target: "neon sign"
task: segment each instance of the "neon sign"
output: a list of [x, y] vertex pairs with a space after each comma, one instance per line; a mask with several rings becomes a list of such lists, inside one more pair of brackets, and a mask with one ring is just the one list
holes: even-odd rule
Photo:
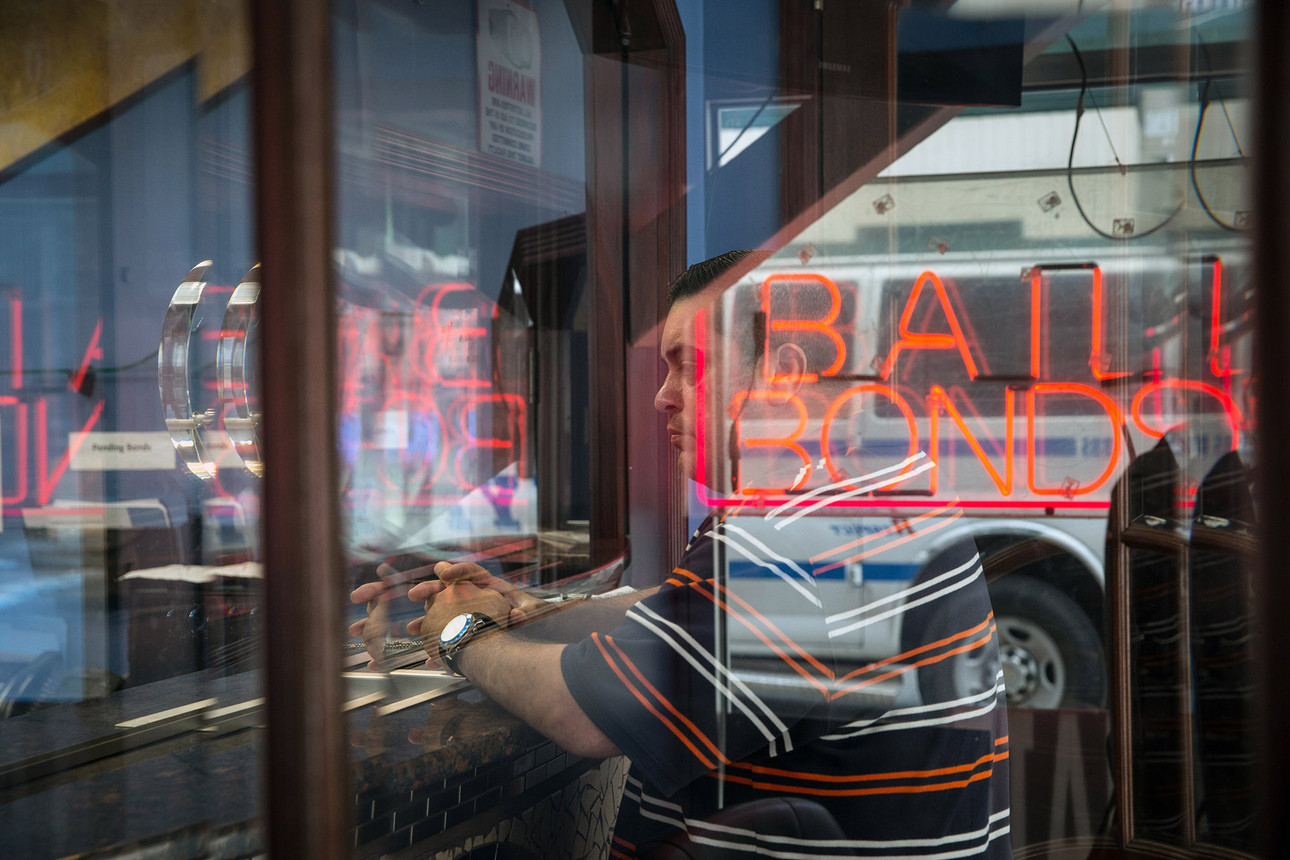
[[[766, 342], [765, 353], [769, 355], [772, 333], [779, 331], [800, 331], [821, 333], [832, 342], [836, 350], [836, 360], [818, 374], [809, 371], [801, 377], [801, 382], [814, 382], [821, 376], [832, 377], [843, 367], [847, 352], [842, 336], [834, 326], [841, 310], [842, 304], [840, 291], [836, 283], [824, 276], [808, 274], [804, 276], [771, 275], [763, 282], [762, 297], [762, 310], [769, 322], [765, 334]], [[774, 284], [781, 280], [799, 281], [804, 279], [820, 284], [830, 293], [830, 309], [823, 317], [816, 319], [776, 319], [771, 316], [771, 297]], [[766, 374], [768, 382], [786, 381], [781, 376], [772, 374], [767, 364]]]
[[[1008, 496], [1012, 494], [1013, 476], [1014, 419], [1015, 392], [1010, 388], [1005, 393], [1004, 426], [1005, 437], [1001, 451], [1004, 467], [1002, 476], [991, 462], [978, 439], [968, 426], [961, 413], [954, 405], [949, 394], [940, 385], [933, 385], [928, 395], [930, 416], [930, 449], [935, 452], [940, 451], [939, 416], [943, 412], [951, 418], [971, 447], [972, 451], [988, 473], [1002, 496]], [[938, 489], [939, 471], [933, 472], [931, 489], [933, 493]], [[966, 401], [970, 409], [972, 402]]]
[[[490, 371], [497, 306], [467, 283], [427, 285], [410, 308], [394, 313], [355, 307], [341, 314], [339, 336], [340, 431], [343, 461], [352, 469], [361, 458], [373, 486], [404, 495], [396, 504], [454, 503], [489, 480], [493, 499], [507, 495], [506, 485], [499, 488], [495, 473], [513, 464], [504, 485], [528, 476], [529, 448], [527, 392], [498, 378]], [[262, 475], [259, 434], [260, 412], [254, 368], [257, 331], [258, 266], [235, 289], [206, 284], [207, 262], [202, 262], [186, 276], [166, 316], [158, 370], [164, 416], [185, 467], [208, 483], [214, 496], [229, 496], [219, 476], [231, 469]], [[24, 303], [17, 287], [0, 291], [0, 329], [8, 337], [2, 349], [10, 368], [0, 379], [0, 438], [6, 467], [0, 475], [0, 505], [49, 505], [84, 436], [101, 425], [106, 401], [98, 396], [82, 406], [82, 400], [31, 388], [31, 373], [24, 365]], [[62, 382], [69, 392], [90, 393], [95, 365], [103, 360], [104, 322], [99, 318], [76, 354], [80, 358]], [[228, 303], [218, 331], [198, 331], [197, 303], [203, 299]], [[210, 370], [194, 354], [199, 342], [215, 344], [215, 371], [208, 380], [195, 377]], [[405, 429], [395, 439], [379, 437], [372, 428], [399, 424]], [[58, 421], [58, 410], [71, 413]]]
[[[508, 486], [528, 476], [529, 447], [526, 391], [507, 390], [527, 384], [528, 380], [503, 380], [493, 374], [493, 332], [500, 313], [497, 305], [466, 282], [432, 283], [421, 290], [410, 309], [385, 311], [356, 306], [346, 308], [340, 315], [339, 356], [342, 461], [352, 474], [351, 490], [360, 493], [364, 474], [373, 476], [381, 492], [401, 495], [398, 504], [460, 503], [462, 495], [486, 485], [495, 497], [522, 505], [521, 498], [510, 499]], [[497, 474], [512, 467], [499, 490]]]
[[[880, 371], [881, 379], [890, 379], [898, 356], [902, 350], [935, 350], [956, 349], [961, 356], [969, 379], [975, 379], [978, 375], [978, 369], [970, 351], [959, 320], [951, 304], [944, 284], [935, 273], [928, 271], [918, 277], [902, 312], [898, 326], [899, 337], [893, 345]], [[949, 334], [910, 331], [910, 327], [914, 313], [927, 283], [933, 284], [934, 295], [950, 329]]]
[[[874, 377], [839, 374], [841, 367], [859, 363], [848, 352], [865, 348], [854, 318], [845, 332], [835, 326], [841, 305], [839, 285], [824, 274], [773, 274], [761, 281], [760, 306], [766, 317], [764, 354], [786, 337], [809, 335], [832, 345], [832, 352], [802, 374], [773, 374], [767, 359], [763, 389], [735, 393], [729, 406], [732, 473], [727, 494], [699, 488], [706, 505], [794, 503], [794, 498], [832, 491], [839, 506], [935, 508], [944, 504], [944, 492], [957, 493], [963, 506], [983, 508], [1104, 509], [1109, 505], [1110, 484], [1124, 464], [1134, 434], [1147, 446], [1172, 428], [1209, 414], [1222, 419], [1221, 445], [1235, 450], [1248, 421], [1232, 389], [1249, 385], [1248, 372], [1234, 368], [1231, 358], [1238, 327], [1225, 311], [1223, 262], [1214, 256], [1200, 261], [1206, 298], [1204, 380], [1166, 375], [1163, 355], [1178, 365], [1186, 328], [1176, 319], [1141, 328], [1143, 367], [1113, 366], [1112, 355], [1133, 357], [1109, 344], [1108, 283], [1101, 266], [1094, 263], [1027, 268], [1018, 287], [1030, 306], [1008, 309], [1027, 330], [998, 325], [996, 319], [974, 319], [952, 279], [929, 270], [916, 275], [902, 300], [895, 292], [885, 354], [873, 358]], [[873, 469], [875, 457], [884, 464], [903, 459], [896, 488], [884, 484], [880, 497], [855, 492]], [[782, 287], [823, 290], [829, 302], [826, 313], [796, 311], [804, 302], [770, 298]], [[1020, 373], [992, 375], [990, 355], [1008, 357], [1015, 345], [1025, 345]], [[712, 459], [712, 445], [700, 432], [698, 462], [702, 475]], [[918, 478], [913, 463], [920, 451], [939, 467]], [[1071, 323], [1084, 313], [1084, 360], [1071, 364], [1082, 334]], [[1062, 280], [1061, 318], [1049, 305], [1055, 277]], [[696, 333], [702, 375], [705, 332]], [[986, 417], [978, 406], [981, 396], [992, 405]], [[700, 409], [709, 390], [700, 377]], [[1072, 316], [1072, 300], [1085, 308]], [[870, 319], [888, 319], [870, 308]]]
[[[50, 394], [29, 395], [26, 391], [20, 346], [22, 342], [22, 303], [20, 298], [10, 298], [10, 329], [14, 372], [7, 377], [11, 394], [0, 395], [0, 425], [5, 431], [0, 440], [13, 455], [14, 469], [4, 471], [0, 495], [0, 505], [17, 505], [32, 501], [40, 506], [51, 502], [55, 488], [65, 473], [84, 438], [74, 433], [69, 436], [67, 445], [51, 464]], [[92, 359], [102, 356], [98, 344], [102, 328], [101, 318], [97, 323], [80, 365], [68, 378], [68, 389], [82, 392]], [[88, 414], [78, 428], [82, 434], [95, 429], [103, 413], [105, 400], [98, 398], [92, 402]]]

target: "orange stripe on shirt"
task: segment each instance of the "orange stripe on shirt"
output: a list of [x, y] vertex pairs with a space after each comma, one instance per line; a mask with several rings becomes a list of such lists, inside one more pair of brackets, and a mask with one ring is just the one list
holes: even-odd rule
[[992, 622], [993, 616], [992, 610], [983, 621], [972, 627], [952, 635], [933, 642], [924, 644], [897, 655], [861, 667], [845, 675], [839, 680], [845, 681], [874, 670], [895, 663], [902, 663], [920, 654], [942, 647], [960, 639], [975, 635]]
[[[695, 589], [716, 604], [731, 617], [738, 620], [753, 633], [789, 666], [795, 670], [801, 677], [809, 682], [823, 694], [827, 695], [828, 691], [827, 686], [769, 639], [759, 628], [751, 624], [739, 614], [712, 593], [704, 590], [701, 586], [695, 585]], [[821, 666], [824, 672], [831, 677], [831, 673]], [[730, 594], [738, 599], [737, 595]], [[811, 658], [813, 662], [819, 663]]]
[[[702, 580], [689, 571], [678, 568], [673, 572], [682, 573], [695, 578], [695, 582], [689, 584], [697, 592], [716, 604], [731, 617], [737, 619], [783, 660], [803, 677], [819, 689], [821, 693], [827, 693], [827, 687], [799, 665], [763, 634], [761, 630], [715, 596], [712, 590], [705, 590], [704, 586], [717, 587], [713, 580]], [[788, 646], [817, 668], [827, 678], [832, 681], [834, 673], [794, 642], [768, 619], [735, 593], [726, 588], [722, 588], [722, 592], [728, 595], [755, 616]]]
[[676, 567], [672, 572], [672, 575], [665, 580], [665, 584], [671, 585], [679, 587], [686, 585], [690, 585], [702, 581], [700, 577], [690, 571], [680, 567]]
[[844, 775], [801, 772], [743, 763], [736, 763], [731, 767], [738, 769], [764, 775], [833, 783], [850, 782], [867, 782], [891, 780], [927, 779], [935, 777], [974, 771], [988, 762], [993, 762], [997, 754], [987, 753], [972, 762], [932, 769]]
[[735, 592], [726, 587], [721, 587], [723, 595], [727, 595], [761, 622], [768, 629], [777, 636], [788, 646], [818, 670], [821, 674], [830, 679], [834, 678], [834, 673], [817, 659], [807, 650], [801, 647], [770, 620]]
[[729, 762], [718, 747], [705, 735], [702, 730], [670, 702], [645, 676], [616, 643], [611, 636], [606, 635], [604, 638], [631, 672], [641, 683], [661, 704], [690, 730], [696, 738], [713, 753], [714, 757]]
[[693, 582], [701, 582], [702, 578], [688, 570], [680, 567], [677, 567], [672, 570], [673, 575], [677, 575], [686, 577]]
[[594, 633], [590, 636], [601, 652], [603, 657], [613, 672], [617, 675], [624, 686], [634, 697], [684, 744], [706, 768], [712, 769], [715, 765], [695, 747], [691, 741], [683, 735], [681, 731], [635, 688], [619, 668], [613, 661], [601, 640], [600, 634]]
[[[990, 778], [993, 774], [993, 767], [971, 774], [967, 779], [932, 784], [838, 789], [794, 785], [768, 782], [725, 773], [724, 779], [756, 788], [763, 791], [770, 791], [805, 795], [838, 797], [892, 794], [918, 794], [964, 788], [974, 782]], [[997, 761], [1007, 757], [1006, 753], [992, 759]]]
[[987, 633], [980, 638], [948, 651], [910, 664], [906, 664], [886, 674], [855, 683], [832, 694], [831, 698], [835, 700], [863, 688], [900, 675], [912, 669], [934, 664], [955, 655], [969, 652], [988, 643], [997, 629], [992, 624]]

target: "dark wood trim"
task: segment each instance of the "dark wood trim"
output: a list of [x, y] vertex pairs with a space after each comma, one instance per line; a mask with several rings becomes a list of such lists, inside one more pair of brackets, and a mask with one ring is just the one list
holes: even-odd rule
[[630, 137], [623, 155], [629, 167], [629, 234], [634, 238], [630, 249], [628, 295], [630, 320], [629, 339], [635, 343], [661, 323], [666, 315], [666, 287], [687, 265], [686, 200], [686, 83], [684, 30], [674, 0], [654, 0], [652, 6], [665, 47], [632, 55], [628, 83], [632, 101], [626, 105]]
[[1253, 174], [1250, 184], [1254, 201], [1254, 247], [1256, 295], [1256, 323], [1255, 356], [1258, 387], [1257, 413], [1260, 521], [1272, 526], [1262, 530], [1261, 562], [1253, 591], [1259, 598], [1256, 696], [1262, 698], [1255, 712], [1259, 714], [1262, 784], [1253, 796], [1263, 799], [1264, 840], [1260, 856], [1277, 856], [1290, 842], [1290, 783], [1285, 776], [1290, 765], [1290, 735], [1283, 728], [1286, 713], [1290, 713], [1290, 684], [1286, 683], [1283, 659], [1290, 648], [1290, 626], [1284, 617], [1290, 605], [1290, 579], [1284, 571], [1290, 548], [1290, 485], [1284, 479], [1290, 470], [1290, 373], [1290, 339], [1284, 335], [1290, 325], [1290, 295], [1280, 278], [1286, 248], [1290, 246], [1290, 213], [1284, 204], [1290, 191], [1290, 165], [1285, 154], [1285, 141], [1290, 138], [1290, 106], [1285, 97], [1290, 87], [1290, 5], [1266, 1], [1255, 6], [1255, 74], [1251, 83], [1254, 97]]
[[[629, 448], [627, 397], [654, 396], [646, 382], [627, 378], [627, 346], [649, 338], [663, 318], [665, 287], [685, 266], [685, 168], [684, 35], [674, 0], [659, 0], [627, 6], [595, 0], [565, 0], [576, 32], [584, 34], [584, 74], [587, 174], [587, 211], [592, 501], [591, 546], [593, 566], [624, 553], [631, 501], [641, 489], [656, 499], [670, 495], [672, 473], [661, 474], [671, 459], [654, 444], [648, 450]], [[645, 475], [650, 463], [658, 464], [659, 474]], [[605, 33], [619, 34], [609, 45]], [[647, 485], [629, 489], [629, 480]], [[636, 474], [629, 473], [628, 463], [638, 466]]]
[[804, 211], [819, 198], [821, 192], [820, 161], [820, 85], [818, 72], [820, 52], [819, 13], [808, 4], [780, 1], [779, 10], [780, 43], [779, 47], [780, 91], [784, 96], [802, 96], [799, 108], [783, 120], [783, 151], [781, 157], [781, 220], [790, 219], [792, 215]]
[[1104, 625], [1107, 653], [1109, 708], [1111, 716], [1111, 766], [1116, 790], [1116, 845], [1127, 846], [1133, 839], [1133, 820], [1131, 718], [1129, 707], [1131, 700], [1129, 571], [1129, 548], [1120, 537], [1128, 527], [1130, 504], [1128, 483], [1122, 477], [1114, 489], [1108, 516], [1108, 535], [1106, 543], [1104, 601], [1105, 620]]
[[622, 396], [626, 383], [624, 361], [625, 338], [624, 267], [627, 240], [622, 216], [626, 191], [622, 182], [622, 152], [625, 147], [620, 105], [625, 62], [594, 54], [584, 57], [584, 83], [586, 94], [587, 210], [589, 317], [588, 332], [591, 483], [591, 565], [599, 564], [622, 552], [627, 520], [626, 467], [626, 411]]
[[[818, 10], [810, 3], [781, 0], [780, 92], [787, 97], [805, 96], [803, 103], [781, 123], [781, 227], [760, 245], [777, 251], [907, 151], [958, 114], [960, 107], [935, 108], [899, 105], [895, 97], [895, 29], [899, 7], [879, 0], [843, 4], [831, 3]], [[856, 41], [855, 33], [864, 34], [864, 41]]]
[[1255, 535], [1245, 532], [1233, 532], [1220, 529], [1209, 528], [1199, 523], [1193, 523], [1190, 541], [1191, 548], [1197, 550], [1232, 555], [1238, 555], [1251, 560], [1257, 559], [1259, 554], [1259, 541]]
[[[1197, 694], [1197, 680], [1193, 669], [1191, 624], [1194, 616], [1191, 600], [1191, 555], [1185, 542], [1176, 551], [1177, 560], [1176, 581], [1179, 630], [1176, 652], [1176, 658], [1183, 674], [1184, 693], [1178, 704], [1182, 720], [1181, 743], [1184, 781], [1181, 804], [1184, 811], [1198, 809], [1196, 794], [1196, 772], [1200, 765], [1197, 759], [1196, 719], [1192, 715], [1192, 702]], [[1183, 840], [1188, 851], [1194, 851], [1197, 844], [1197, 815], [1184, 815]]]
[[258, 237], [262, 268], [262, 385], [265, 461], [262, 526], [264, 536], [267, 733], [264, 792], [269, 854], [276, 858], [298, 857], [325, 860], [347, 858], [351, 803], [341, 683], [343, 581], [338, 539], [340, 528], [337, 475], [335, 349], [337, 327], [332, 282], [333, 148], [330, 3], [310, 0], [253, 3], [255, 78], [255, 145]]
[[[631, 170], [628, 180], [633, 191], [630, 224], [628, 303], [629, 320], [628, 344], [656, 355], [661, 326], [666, 316], [666, 287], [687, 266], [686, 185], [687, 178], [685, 65], [686, 43], [679, 13], [673, 0], [655, 0], [653, 6], [665, 47], [634, 55], [628, 83], [633, 98], [628, 111], [633, 151], [624, 152]], [[655, 565], [661, 575], [681, 556], [687, 537], [686, 482], [675, 467], [675, 455], [667, 441], [662, 418], [653, 408], [653, 398], [662, 382], [662, 363], [656, 360], [650, 364], [654, 375], [630, 380], [627, 394], [653, 422], [652, 432], [638, 433], [637, 447], [630, 447], [629, 504], [649, 510], [662, 498], [674, 502], [661, 508], [672, 514], [662, 525], [666, 539], [662, 563]]]
[[[506, 267], [507, 276], [498, 300], [510, 334], [495, 329], [493, 346], [499, 366], [514, 368], [501, 374], [503, 387], [512, 378], [519, 385], [509, 393], [528, 397], [529, 461], [524, 464], [525, 473], [551, 477], [537, 482], [539, 530], [567, 529], [573, 506], [574, 486], [585, 482], [585, 474], [573, 460], [569, 434], [576, 433], [575, 408], [578, 375], [590, 372], [583, 362], [575, 362], [570, 346], [575, 333], [571, 321], [586, 288], [587, 242], [584, 212], [519, 230]], [[523, 298], [517, 301], [509, 273], [514, 273], [523, 291]], [[529, 350], [523, 357], [509, 353], [519, 348]]]

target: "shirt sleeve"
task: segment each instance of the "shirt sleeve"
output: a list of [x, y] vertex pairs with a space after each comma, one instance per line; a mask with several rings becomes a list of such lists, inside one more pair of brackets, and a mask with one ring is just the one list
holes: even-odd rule
[[[703, 774], [756, 752], [791, 749], [796, 740], [793, 729], [804, 717], [827, 702], [827, 669], [776, 627], [767, 611], [743, 598], [736, 587], [682, 566], [663, 588], [631, 609], [623, 623], [608, 634], [595, 634], [564, 649], [561, 670], [570, 691], [587, 716], [668, 796]], [[716, 628], [723, 624], [764, 643], [773, 665], [750, 673], [732, 669], [715, 655]], [[787, 584], [775, 595], [779, 601], [812, 599], [809, 577], [797, 577], [807, 586], [799, 591]], [[766, 678], [790, 680], [791, 695], [776, 694], [785, 685], [757, 681]]]

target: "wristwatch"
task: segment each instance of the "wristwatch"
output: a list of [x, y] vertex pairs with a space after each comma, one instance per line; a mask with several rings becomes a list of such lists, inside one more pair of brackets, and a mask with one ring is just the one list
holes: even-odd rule
[[476, 612], [468, 612], [459, 615], [450, 620], [441, 631], [438, 642], [439, 652], [438, 658], [449, 672], [464, 677], [457, 665], [456, 658], [461, 648], [476, 635], [485, 630], [497, 626], [496, 622], [488, 615]]

